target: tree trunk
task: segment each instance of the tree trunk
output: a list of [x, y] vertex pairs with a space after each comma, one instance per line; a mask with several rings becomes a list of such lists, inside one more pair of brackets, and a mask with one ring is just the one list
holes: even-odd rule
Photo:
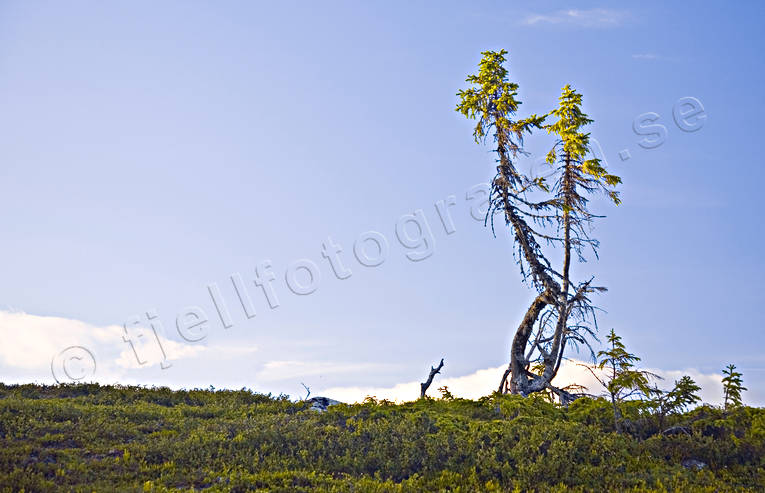
[[615, 428], [617, 433], [622, 433], [621, 424], [621, 413], [618, 407], [615, 397], [613, 395], [611, 396], [614, 418], [614, 422]]
[[529, 392], [529, 380], [526, 373], [526, 368], [525, 351], [535, 323], [543, 309], [551, 302], [549, 290], [545, 290], [535, 298], [528, 310], [516, 332], [511, 346], [510, 381], [510, 389], [511, 393], [526, 396]]

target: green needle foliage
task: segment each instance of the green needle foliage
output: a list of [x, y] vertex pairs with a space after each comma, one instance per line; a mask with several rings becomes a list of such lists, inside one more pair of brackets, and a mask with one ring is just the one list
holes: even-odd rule
[[458, 91], [459, 102], [455, 109], [467, 118], [477, 120], [473, 133], [476, 143], [484, 143], [487, 135], [492, 134], [494, 141], [494, 151], [497, 157], [497, 172], [492, 182], [489, 211], [487, 217], [494, 228], [494, 217], [497, 212], [504, 213], [506, 224], [514, 227], [519, 253], [519, 263], [524, 279], [529, 271], [535, 285], [543, 289], [546, 283], [552, 281], [552, 273], [537, 241], [538, 234], [523, 220], [524, 207], [535, 207], [525, 199], [525, 194], [543, 186], [542, 180], [533, 180], [518, 170], [513, 160], [522, 152], [524, 134], [541, 125], [543, 118], [532, 115], [525, 119], [516, 119], [515, 115], [521, 102], [517, 98], [518, 84], [508, 81], [508, 70], [504, 67], [506, 50], [497, 52], [491, 51], [482, 52], [483, 57], [480, 62], [478, 74], [468, 76], [466, 80], [472, 87]]
[[[564, 248], [566, 253], [573, 249], [579, 254], [580, 260], [584, 260], [581, 250], [583, 245], [590, 244], [595, 252], [598, 243], [589, 236], [591, 223], [596, 216], [588, 208], [588, 195], [598, 192], [603, 192], [617, 205], [621, 203], [618, 192], [612, 188], [621, 183], [621, 178], [606, 171], [599, 158], [588, 158], [591, 135], [580, 130], [593, 122], [581, 109], [582, 96], [566, 84], [559, 99], [559, 107], [550, 113], [558, 119], [553, 123], [544, 126], [548, 133], [555, 135], [558, 139], [547, 155], [546, 161], [552, 165], [558, 163], [556, 183], [553, 188], [555, 194], [554, 203], [558, 212], [558, 226], [564, 233]], [[567, 267], [564, 265], [563, 280], [567, 281]]]
[[609, 393], [619, 400], [623, 400], [635, 394], [650, 395], [653, 391], [649, 384], [651, 377], [656, 378], [656, 375], [646, 371], [637, 370], [634, 365], [642, 359], [627, 351], [621, 337], [616, 335], [612, 328], [607, 337], [607, 342], [610, 348], [598, 352], [599, 361], [597, 365], [598, 369], [610, 372], [609, 379], [606, 387]]
[[690, 376], [683, 376], [679, 381], [675, 381], [675, 384], [672, 390], [665, 392], [655, 389], [654, 392], [656, 396], [651, 403], [655, 411], [659, 424], [660, 429], [664, 429], [666, 422], [666, 416], [673, 414], [679, 414], [686, 411], [690, 407], [701, 401], [701, 399], [698, 393], [701, 389]]
[[649, 397], [657, 391], [649, 385], [651, 378], [661, 378], [650, 372], [637, 369], [635, 365], [640, 361], [640, 357], [628, 352], [620, 336], [616, 335], [612, 328], [607, 337], [608, 349], [599, 351], [597, 355], [599, 360], [595, 366], [598, 372], [589, 367], [587, 367], [593, 375], [605, 388], [608, 393], [612, 405], [614, 425], [617, 432], [622, 432], [622, 413], [619, 404], [630, 398]]
[[684, 412], [688, 407], [702, 401], [698, 393], [701, 389], [690, 376], [683, 376], [680, 380], [675, 382], [674, 388], [666, 394], [665, 400], [667, 409], [671, 412]]
[[736, 366], [730, 363], [723, 371], [724, 378], [722, 380], [724, 391], [724, 407], [726, 410], [730, 407], [739, 406], [742, 404], [741, 392], [749, 389], [743, 387], [742, 373], [736, 371]]

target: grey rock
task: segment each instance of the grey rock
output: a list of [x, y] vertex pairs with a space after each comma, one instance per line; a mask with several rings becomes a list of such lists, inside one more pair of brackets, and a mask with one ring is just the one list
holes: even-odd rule
[[319, 412], [325, 412], [329, 406], [333, 405], [342, 404], [342, 402], [338, 401], [325, 397], [318, 396], [309, 399], [304, 402], [311, 403], [310, 409]]
[[694, 459], [686, 459], [681, 462], [682, 466], [688, 469], [700, 470], [706, 468], [707, 464], [701, 461]]
[[674, 435], [683, 434], [690, 435], [691, 433], [690, 429], [688, 427], [682, 426], [673, 426], [663, 431], [662, 434], [667, 435]]

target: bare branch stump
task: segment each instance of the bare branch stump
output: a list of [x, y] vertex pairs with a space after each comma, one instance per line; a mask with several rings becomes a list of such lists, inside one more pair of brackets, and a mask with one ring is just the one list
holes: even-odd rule
[[439, 373], [442, 368], [444, 364], [444, 359], [442, 358], [437, 368], [431, 367], [430, 373], [428, 378], [425, 382], [421, 383], [421, 393], [420, 398], [424, 398], [427, 390], [432, 383], [435, 375]]

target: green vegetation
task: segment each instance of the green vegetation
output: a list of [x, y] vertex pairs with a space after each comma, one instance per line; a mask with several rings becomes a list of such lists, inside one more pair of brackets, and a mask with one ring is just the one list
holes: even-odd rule
[[[292, 403], [284, 396], [259, 395], [248, 391], [172, 391], [166, 388], [117, 387], [93, 384], [50, 386], [0, 384], [0, 491], [192, 491], [398, 491], [765, 491], [765, 410], [738, 405], [724, 409], [704, 405], [687, 413], [675, 408], [660, 419], [648, 401], [621, 402], [623, 434], [615, 434], [612, 405], [607, 399], [578, 398], [567, 409], [550, 402], [542, 392], [526, 397], [498, 394], [475, 401], [454, 398], [445, 387], [439, 400], [426, 399], [399, 405], [368, 399], [363, 404], [333, 406], [323, 413], [308, 410], [305, 402]], [[701, 469], [683, 467], [682, 462], [693, 459], [707, 464]], [[661, 434], [664, 425], [687, 431]]]

